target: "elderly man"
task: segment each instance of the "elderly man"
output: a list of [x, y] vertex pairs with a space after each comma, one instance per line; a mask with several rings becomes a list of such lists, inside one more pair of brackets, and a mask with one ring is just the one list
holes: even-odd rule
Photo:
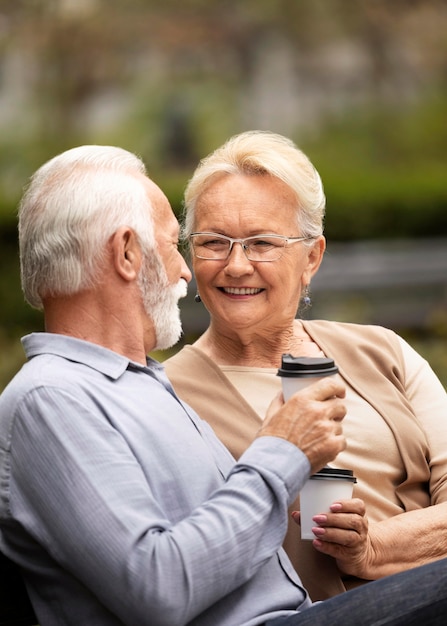
[[22, 339], [28, 361], [6, 389], [0, 399], [0, 519], [2, 552], [20, 565], [41, 626], [158, 625], [174, 626], [184, 624], [220, 626], [263, 625], [444, 623], [447, 606], [447, 563], [443, 561], [374, 583], [313, 606], [280, 546], [286, 530], [287, 509], [310, 474], [332, 460], [345, 445], [341, 424], [345, 411], [343, 386], [338, 380], [324, 380], [293, 396], [286, 404], [276, 398], [254, 443], [236, 464], [205, 423], [175, 395], [160, 365], [146, 355], [154, 349], [174, 345], [181, 332], [177, 299], [184, 295], [191, 275], [178, 250], [178, 224], [165, 196], [146, 175], [143, 163], [127, 151], [112, 147], [86, 146], [64, 152], [41, 167], [32, 178], [20, 205], [19, 224], [22, 285], [27, 302], [45, 312], [45, 333], [34, 333]]

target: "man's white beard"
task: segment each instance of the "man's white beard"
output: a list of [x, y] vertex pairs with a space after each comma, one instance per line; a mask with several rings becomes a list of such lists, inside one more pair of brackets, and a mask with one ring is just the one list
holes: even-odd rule
[[165, 269], [158, 255], [152, 251], [149, 258], [145, 255], [144, 263], [139, 276], [139, 284], [145, 310], [153, 322], [156, 336], [156, 343], [154, 350], [166, 349], [176, 344], [180, 338], [182, 330], [178, 300], [187, 295], [187, 282], [182, 278], [176, 285], [170, 285]]

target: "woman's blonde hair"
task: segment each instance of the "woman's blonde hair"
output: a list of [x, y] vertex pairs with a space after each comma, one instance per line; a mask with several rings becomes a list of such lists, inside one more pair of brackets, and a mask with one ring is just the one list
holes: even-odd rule
[[194, 231], [196, 204], [200, 197], [216, 179], [225, 175], [242, 174], [257, 176], [271, 175], [284, 182], [295, 194], [297, 202], [297, 223], [301, 237], [315, 237], [322, 234], [326, 200], [321, 179], [317, 171], [306, 155], [289, 139], [281, 135], [266, 131], [247, 131], [232, 137], [200, 162], [186, 188], [184, 200], [183, 235], [185, 239]]

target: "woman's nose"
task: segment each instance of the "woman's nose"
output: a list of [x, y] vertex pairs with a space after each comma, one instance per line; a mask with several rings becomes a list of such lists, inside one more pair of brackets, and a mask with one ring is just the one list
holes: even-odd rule
[[238, 275], [246, 273], [252, 273], [254, 269], [253, 264], [247, 257], [244, 249], [242, 244], [236, 241], [233, 245], [229, 255], [226, 262], [225, 269], [226, 272], [232, 275]]

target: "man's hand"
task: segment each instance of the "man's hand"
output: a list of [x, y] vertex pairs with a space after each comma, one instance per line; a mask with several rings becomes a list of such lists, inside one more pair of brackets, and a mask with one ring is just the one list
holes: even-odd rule
[[284, 438], [298, 447], [308, 457], [311, 467], [311, 473], [315, 473], [332, 460], [346, 447], [346, 441], [342, 432], [341, 422], [345, 415], [347, 409], [341, 399], [345, 397], [345, 387], [339, 377], [327, 377], [294, 394], [285, 404], [281, 393], [273, 400], [268, 410], [266, 419], [257, 436], [272, 436]]
[[[369, 533], [368, 520], [365, 513], [365, 505], [362, 499], [355, 498], [348, 500], [342, 500], [333, 504], [330, 508], [331, 512], [314, 516], [315, 527], [311, 529], [316, 537], [312, 545], [320, 552], [334, 557], [341, 572], [347, 574], [365, 578], [373, 555], [371, 541]], [[292, 517], [298, 524], [300, 521], [300, 512], [293, 512]]]

